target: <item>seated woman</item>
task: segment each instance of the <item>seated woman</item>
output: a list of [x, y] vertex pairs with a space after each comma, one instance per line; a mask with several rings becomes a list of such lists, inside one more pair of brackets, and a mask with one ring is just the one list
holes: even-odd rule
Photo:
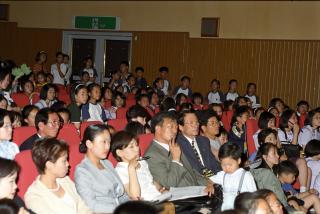
[[8, 159], [14, 159], [17, 153], [19, 153], [19, 149], [17, 145], [9, 140], [13, 139], [12, 138], [12, 124], [9, 116], [9, 112], [7, 110], [1, 109], [0, 110], [0, 157]]
[[32, 149], [32, 157], [34, 164], [35, 164], [40, 175], [36, 179], [29, 187], [24, 196], [27, 207], [38, 214], [58, 213], [71, 214], [87, 214], [92, 213], [79, 196], [73, 183], [67, 175], [69, 165], [68, 160], [68, 155], [69, 147], [66, 143], [53, 138], [47, 138], [35, 142], [35, 143]]
[[148, 163], [144, 160], [138, 161], [140, 152], [139, 146], [133, 134], [125, 131], [120, 131], [113, 136], [112, 141], [112, 153], [115, 158], [119, 161], [115, 168], [125, 187], [125, 189], [131, 199], [136, 200], [142, 199], [150, 201], [161, 195], [162, 187], [158, 183], [154, 181], [152, 176], [148, 167]]
[[128, 196], [126, 193], [121, 180], [114, 169], [110, 161], [106, 160], [107, 155], [109, 151], [111, 139], [107, 126], [99, 124], [97, 125], [91, 125], [85, 129], [83, 140], [81, 142], [79, 149], [81, 153], [86, 153], [85, 157], [80, 164], [76, 167], [75, 174], [75, 180], [77, 191], [92, 211], [96, 213], [112, 213], [117, 206], [122, 203], [128, 201]]
[[[16, 182], [18, 174], [20, 170], [20, 168], [18, 164], [13, 160], [6, 159], [2, 158], [0, 158], [0, 200], [7, 199], [13, 200], [14, 204], [15, 205], [20, 208], [21, 212], [28, 213], [24, 208], [24, 202], [17, 196], [16, 195], [17, 186]], [[1, 210], [0, 213], [2, 213]]]

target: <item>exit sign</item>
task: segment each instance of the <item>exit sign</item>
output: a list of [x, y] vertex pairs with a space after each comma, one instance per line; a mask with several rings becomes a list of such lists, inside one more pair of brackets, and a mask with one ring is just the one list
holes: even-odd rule
[[94, 29], [113, 30], [120, 30], [120, 17], [110, 16], [75, 16], [74, 19], [74, 27], [80, 29]]

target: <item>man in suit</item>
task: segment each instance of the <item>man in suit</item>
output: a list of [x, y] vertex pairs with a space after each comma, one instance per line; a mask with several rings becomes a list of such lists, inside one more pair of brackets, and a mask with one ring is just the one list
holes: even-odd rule
[[56, 137], [58, 133], [61, 123], [58, 114], [52, 110], [48, 108], [44, 108], [40, 110], [39, 110], [35, 118], [35, 124], [37, 131], [37, 133], [28, 138], [28, 139], [21, 144], [19, 148], [21, 152], [22, 151], [32, 149], [34, 142], [42, 138], [49, 138]]
[[149, 167], [150, 171], [155, 181], [167, 188], [174, 187], [197, 186], [207, 186], [207, 191], [210, 195], [213, 191], [213, 187], [212, 183], [203, 176], [197, 172], [193, 170], [187, 159], [181, 150], [179, 145], [175, 141], [176, 136], [177, 132], [177, 123], [174, 114], [167, 112], [161, 112], [154, 116], [151, 122], [151, 126], [152, 132], [156, 135], [153, 141], [147, 150], [145, 155], [151, 158], [147, 160]]
[[182, 151], [185, 155], [194, 170], [195, 170], [199, 173], [208, 178], [219, 171], [221, 171], [220, 163], [216, 160], [211, 151], [209, 139], [203, 136], [198, 135], [199, 131], [199, 121], [197, 116], [194, 111], [184, 111], [179, 114], [178, 123], [180, 132], [177, 137], [177, 143], [179, 144]]

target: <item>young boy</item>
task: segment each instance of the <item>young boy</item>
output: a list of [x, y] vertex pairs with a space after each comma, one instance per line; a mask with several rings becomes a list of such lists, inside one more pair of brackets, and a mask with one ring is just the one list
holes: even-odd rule
[[142, 67], [138, 67], [135, 69], [136, 79], [136, 85], [139, 89], [142, 88], [147, 88], [147, 82], [145, 78], [143, 77], [144, 73], [144, 68]]
[[233, 143], [225, 143], [220, 147], [218, 155], [221, 165], [223, 171], [217, 172], [219, 173], [209, 178], [213, 183], [221, 185], [223, 189], [223, 202], [221, 210], [233, 209], [234, 205], [234, 201], [237, 195], [238, 195], [242, 192], [253, 192], [257, 190], [255, 182], [253, 177], [250, 172], [245, 170], [239, 166], [241, 162], [241, 151], [238, 145]]
[[248, 83], [247, 88], [247, 94], [244, 96], [251, 100], [252, 106], [252, 108], [255, 109], [261, 106], [259, 97], [256, 94], [256, 84], [254, 83]]
[[312, 207], [314, 208], [316, 213], [320, 213], [320, 201], [317, 195], [316, 196], [317, 192], [313, 189], [312, 189], [306, 192], [300, 193], [299, 193], [295, 190], [291, 184], [294, 182], [299, 172], [298, 169], [295, 164], [290, 161], [283, 161], [278, 164], [278, 165], [276, 169], [277, 175], [280, 182], [281, 182], [283, 191], [285, 192], [288, 198], [288, 203], [292, 206], [297, 210], [305, 212]]
[[178, 94], [182, 93], [189, 97], [190, 99], [192, 95], [192, 91], [190, 87], [189, 87], [191, 79], [187, 76], [182, 76], [180, 80], [181, 82], [180, 86], [177, 86], [173, 91], [173, 95], [175, 98]]
[[300, 118], [301, 115], [306, 115], [308, 113], [309, 109], [309, 103], [306, 101], [302, 100], [298, 102], [297, 105], [297, 114]]
[[168, 79], [167, 80], [167, 76], [169, 72], [169, 71], [168, 67], [160, 67], [159, 70], [160, 78], [162, 78], [164, 82], [163, 87], [161, 90], [162, 90], [165, 96], [170, 95], [171, 89], [171, 85]]
[[219, 104], [224, 102], [225, 101], [225, 97], [221, 91], [220, 90], [220, 81], [216, 79], [213, 79], [211, 82], [211, 90], [208, 94], [207, 97], [209, 105], [210, 104], [214, 103], [218, 103]]

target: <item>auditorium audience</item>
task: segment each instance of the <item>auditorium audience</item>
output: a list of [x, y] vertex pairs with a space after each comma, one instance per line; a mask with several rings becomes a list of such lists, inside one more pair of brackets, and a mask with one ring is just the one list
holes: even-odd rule
[[106, 159], [110, 149], [111, 137], [109, 132], [107, 126], [98, 124], [100, 125], [92, 125], [86, 128], [84, 135], [79, 147], [79, 151], [86, 154], [84, 158], [76, 168], [75, 173], [75, 180], [77, 191], [90, 209], [95, 213], [112, 213], [119, 204], [126, 202], [129, 198], [125, 191], [125, 189], [118, 175], [112, 165], [111, 162]]
[[82, 200], [77, 192], [73, 182], [67, 175], [69, 166], [68, 157], [69, 147], [67, 143], [52, 138], [48, 138], [37, 141], [32, 148], [32, 159], [36, 167], [39, 174], [33, 183], [29, 187], [24, 197], [27, 207], [37, 214], [60, 213], [73, 214], [71, 213], [87, 214], [92, 213]]

